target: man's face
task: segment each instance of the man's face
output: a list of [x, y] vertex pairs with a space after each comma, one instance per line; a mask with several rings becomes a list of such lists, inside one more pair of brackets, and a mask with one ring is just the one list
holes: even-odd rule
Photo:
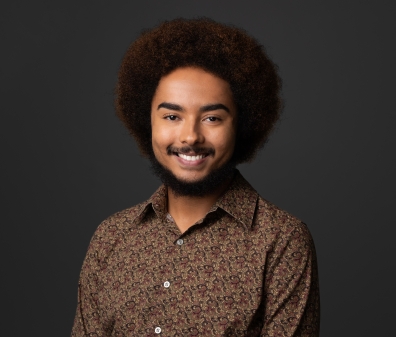
[[154, 154], [158, 162], [172, 173], [177, 179], [186, 183], [200, 182], [213, 172], [223, 167], [231, 158], [234, 150], [236, 130], [237, 113], [231, 90], [227, 82], [199, 68], [186, 67], [188, 68], [179, 68], [165, 76], [160, 80], [152, 101], [151, 111], [152, 143]]

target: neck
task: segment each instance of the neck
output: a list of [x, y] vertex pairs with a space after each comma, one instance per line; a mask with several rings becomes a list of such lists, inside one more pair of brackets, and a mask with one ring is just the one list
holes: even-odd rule
[[168, 211], [175, 221], [177, 226], [182, 233], [192, 226], [206, 215], [219, 198], [226, 190], [231, 182], [233, 176], [231, 176], [222, 183], [214, 192], [204, 196], [182, 196], [175, 194], [173, 190], [168, 187]]

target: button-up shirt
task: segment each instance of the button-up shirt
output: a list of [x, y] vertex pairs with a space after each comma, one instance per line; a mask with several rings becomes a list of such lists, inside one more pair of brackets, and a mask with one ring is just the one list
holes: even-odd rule
[[238, 171], [227, 190], [204, 217], [182, 234], [167, 211], [167, 188], [162, 186], [145, 202], [115, 214], [103, 222], [96, 231], [92, 239], [82, 268], [79, 282], [78, 305], [72, 333], [72, 337], [93, 336], [282, 336], [319, 336], [319, 295], [317, 269], [314, 244], [306, 225], [294, 217], [260, 197]]

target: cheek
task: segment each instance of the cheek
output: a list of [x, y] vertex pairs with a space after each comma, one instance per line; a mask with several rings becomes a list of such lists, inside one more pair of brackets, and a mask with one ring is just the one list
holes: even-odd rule
[[235, 145], [235, 134], [233, 130], [228, 130], [225, 132], [223, 132], [216, 134], [214, 138], [218, 154], [222, 154], [222, 156], [230, 156], [233, 152]]
[[166, 153], [166, 148], [173, 143], [173, 136], [174, 132], [170, 132], [164, 128], [159, 125], [154, 123], [153, 125], [152, 123], [152, 144], [154, 152], [155, 153]]

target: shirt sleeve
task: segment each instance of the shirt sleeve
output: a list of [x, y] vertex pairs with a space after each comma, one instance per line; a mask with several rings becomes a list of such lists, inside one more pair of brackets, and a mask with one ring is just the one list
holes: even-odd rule
[[318, 275], [315, 248], [312, 238], [305, 224], [300, 223], [287, 235], [280, 237], [269, 256], [265, 275], [264, 294], [265, 303], [264, 310], [264, 325], [260, 336], [268, 337], [272, 336], [283, 337], [319, 337], [319, 327], [320, 315]]
[[71, 335], [73, 337], [105, 337], [111, 335], [112, 325], [111, 320], [109, 320], [105, 311], [101, 309], [103, 300], [102, 282], [100, 279], [100, 273], [106, 266], [103, 256], [109, 243], [103, 241], [106, 236], [103, 232], [104, 222], [95, 233], [91, 241], [81, 270], [78, 288], [78, 303], [74, 322]]

